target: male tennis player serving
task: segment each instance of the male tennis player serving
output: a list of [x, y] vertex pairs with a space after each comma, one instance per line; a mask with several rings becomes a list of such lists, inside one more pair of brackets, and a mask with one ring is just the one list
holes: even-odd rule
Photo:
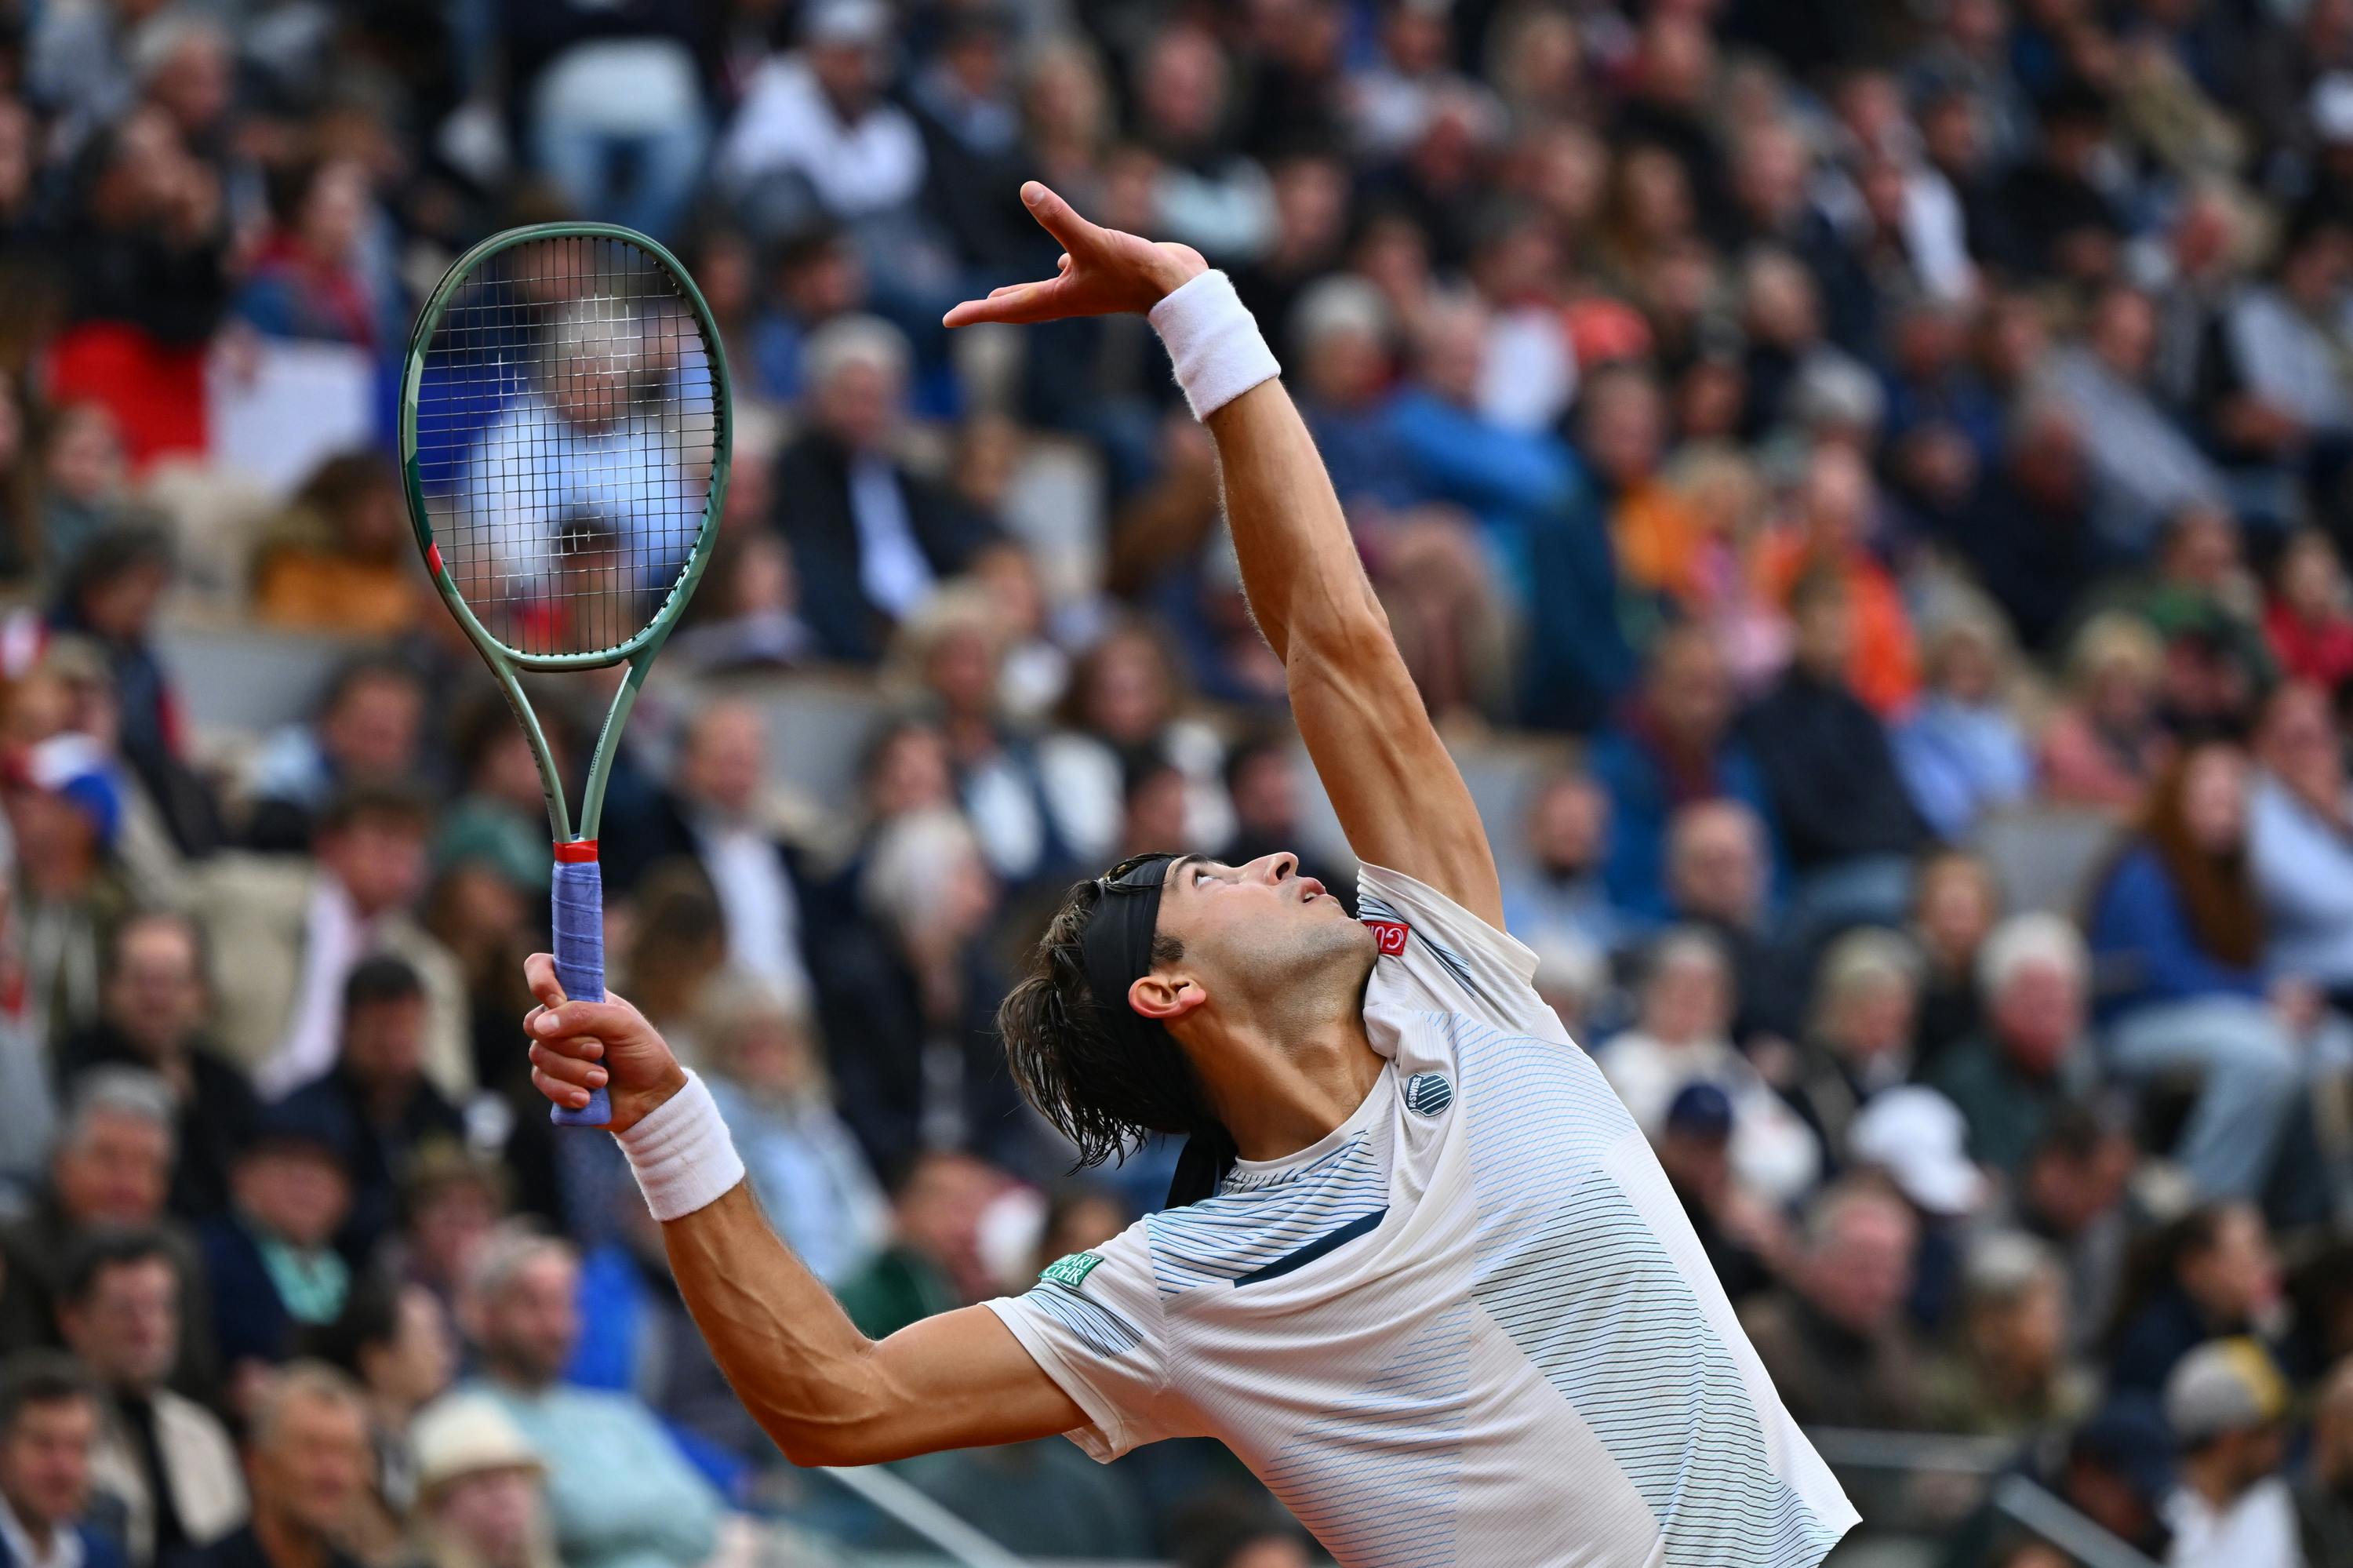
[[1502, 931], [1498, 878], [1474, 805], [1409, 683], [1314, 445], [1247, 311], [1195, 252], [1096, 227], [1035, 183], [1023, 199], [1067, 251], [1058, 277], [957, 306], [949, 325], [1147, 311], [1216, 446], [1249, 603], [1286, 670], [1295, 721], [1363, 865], [1357, 920], [1282, 853], [1234, 867], [1190, 856], [1146, 856], [1072, 891], [1001, 1015], [1013, 1070], [1039, 1108], [1094, 1158], [1146, 1129], [1191, 1134], [1184, 1202], [1053, 1266], [1029, 1293], [927, 1319], [877, 1343], [864, 1339], [767, 1226], [707, 1094], [631, 1007], [565, 1001], [545, 956], [531, 960], [534, 1076], [551, 1099], [576, 1107], [609, 1070], [614, 1127], [659, 1219], [682, 1294], [740, 1397], [797, 1463], [850, 1465], [1063, 1432], [1100, 1459], [1167, 1436], [1219, 1437], [1348, 1565], [1813, 1565], [1857, 1519], [1835, 1480], [1785, 1413], [1642, 1135], [1532, 987], [1535, 956]]

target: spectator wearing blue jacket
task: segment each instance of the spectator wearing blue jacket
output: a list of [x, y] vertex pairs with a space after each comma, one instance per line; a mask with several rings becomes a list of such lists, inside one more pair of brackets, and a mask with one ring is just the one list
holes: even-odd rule
[[93, 1525], [90, 1517], [93, 1462], [103, 1418], [97, 1387], [78, 1361], [59, 1351], [35, 1350], [19, 1352], [0, 1369], [0, 1562], [7, 1568], [123, 1568], [126, 1554], [121, 1542]]
[[1487, 314], [1474, 303], [1451, 302], [1430, 311], [1420, 330], [1414, 380], [1391, 402], [1387, 425], [1426, 499], [1460, 505], [1480, 519], [1499, 578], [1517, 591], [1530, 640], [1522, 686], [1522, 719], [1534, 726], [1582, 731], [1593, 728], [1634, 675], [1634, 660], [1618, 619], [1616, 567], [1611, 545], [1577, 457], [1552, 431], [1517, 431], [1483, 417], [1475, 401], [1485, 352]]
[[2306, 1033], [2340, 1033], [2343, 1024], [2323, 1019], [2318, 991], [2302, 978], [2268, 976], [2262, 965], [2263, 929], [2247, 843], [2247, 762], [2235, 746], [2211, 741], [2189, 749], [2157, 782], [2140, 828], [2127, 842], [2094, 893], [2087, 933], [2094, 961], [2095, 1018], [2105, 1030], [2111, 1069], [2135, 1081], [2189, 1068], [2200, 1074], [2201, 1086], [2176, 1153], [2202, 1192], [2214, 1199], [2259, 1196], [2304, 1084]]
[[1653, 642], [1641, 688], [1619, 722], [1594, 736], [1587, 761], [1592, 776], [1609, 796], [1612, 828], [1602, 874], [1611, 905], [1620, 912], [1654, 922], [1668, 919], [1667, 854], [1670, 821], [1685, 805], [1722, 799], [1738, 800], [1770, 826], [1765, 779], [1746, 748], [1733, 734], [1734, 695], [1725, 662], [1709, 632], [1695, 624], [1669, 628]]

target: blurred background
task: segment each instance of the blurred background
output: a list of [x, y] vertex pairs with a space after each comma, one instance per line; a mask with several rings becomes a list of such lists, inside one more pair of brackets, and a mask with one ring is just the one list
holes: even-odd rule
[[[1195, 245], [1231, 274], [1286, 365], [1415, 678], [1480, 797], [1540, 985], [1649, 1132], [1769, 1369], [1867, 1517], [1838, 1561], [1906, 1568], [2353, 1564], [2353, 0], [12, 0], [0, 6], [0, 1552], [25, 1568], [632, 1568], [1060, 1560], [1298, 1568], [1313, 1550], [1221, 1449], [1177, 1442], [1098, 1468], [1060, 1440], [833, 1476], [791, 1471], [732, 1401], [692, 1332], [610, 1139], [554, 1137], [524, 1076], [521, 957], [546, 943], [547, 832], [529, 751], [417, 567], [389, 452], [396, 362], [416, 302], [463, 247], [508, 223], [575, 215], [640, 226], [676, 247], [710, 298], [733, 365], [740, 425], [720, 556], [628, 727], [603, 832], [613, 977], [714, 1085], [767, 1212], [869, 1333], [1012, 1289], [1159, 1202], [1174, 1151], [1087, 1173], [1014, 1097], [990, 1017], [1059, 891], [1133, 850], [1296, 851], [1338, 888], [1352, 869], [1243, 609], [1208, 447], [1141, 320], [943, 334], [946, 304], [1053, 266], [1016, 192], [1040, 176], [1100, 221]], [[611, 685], [585, 675], [534, 695], [576, 772]]]

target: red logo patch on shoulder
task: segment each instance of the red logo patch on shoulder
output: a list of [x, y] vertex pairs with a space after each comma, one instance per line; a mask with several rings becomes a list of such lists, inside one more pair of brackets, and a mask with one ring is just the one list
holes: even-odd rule
[[1361, 922], [1375, 935], [1379, 953], [1386, 956], [1400, 956], [1405, 952], [1410, 927], [1403, 922], [1385, 919], [1366, 919]]

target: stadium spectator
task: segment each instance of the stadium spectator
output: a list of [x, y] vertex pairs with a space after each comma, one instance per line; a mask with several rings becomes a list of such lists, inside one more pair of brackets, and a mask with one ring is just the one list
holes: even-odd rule
[[2014, 1174], [2040, 1141], [2050, 1117], [2083, 1094], [2092, 1062], [2084, 1035], [2089, 961], [2080, 935], [2061, 916], [2037, 913], [2012, 916], [1988, 937], [1978, 960], [1986, 1026], [1984, 1033], [1957, 1043], [1938, 1060], [1926, 1080], [1955, 1103], [1968, 1120], [1970, 1157], [2003, 1174]]
[[421, 1149], [402, 1178], [400, 1236], [387, 1246], [385, 1263], [391, 1272], [428, 1290], [447, 1310], [454, 1309], [465, 1277], [476, 1254], [508, 1211], [508, 1175], [502, 1167], [458, 1145], [432, 1144]]
[[2095, 512], [2101, 532], [2116, 548], [2138, 551], [2153, 544], [2165, 520], [2186, 508], [2221, 506], [2226, 498], [2222, 475], [2154, 397], [2149, 382], [2157, 333], [2153, 303], [2146, 293], [2120, 282], [2102, 289], [2093, 304], [2083, 346], [2062, 347], [2052, 354], [2049, 373], [2051, 391], [2069, 408], [2083, 430], [2094, 482]]
[[105, 1421], [94, 1467], [95, 1491], [120, 1513], [130, 1562], [143, 1568], [193, 1547], [207, 1546], [242, 1525], [247, 1514], [246, 1490], [235, 1447], [216, 1415], [165, 1385], [187, 1330], [187, 1298], [171, 1247], [154, 1232], [100, 1231], [77, 1244], [60, 1291], [59, 1323], [65, 1343], [106, 1392]]
[[2196, 1347], [2211, 1340], [2263, 1333], [2274, 1319], [2281, 1295], [2280, 1268], [2263, 1218], [2244, 1202], [2205, 1204], [2172, 1222], [2144, 1243], [2144, 1254], [2118, 1311], [2107, 1362], [2114, 1386], [2161, 1392], [2176, 1368]]
[[445, 1093], [462, 1094], [471, 1088], [471, 1057], [465, 1035], [462, 979], [455, 959], [415, 924], [411, 911], [424, 892], [428, 801], [406, 789], [366, 787], [340, 795], [320, 817], [309, 861], [243, 856], [220, 857], [206, 872], [196, 904], [215, 969], [213, 979], [222, 1044], [265, 1096], [282, 1094], [326, 1070], [335, 1059], [343, 987], [353, 965], [375, 951], [385, 951], [410, 962], [424, 981], [429, 1001], [425, 1071]]
[[305, 481], [288, 506], [264, 525], [254, 553], [251, 609], [258, 622], [293, 630], [394, 635], [409, 631], [427, 609], [427, 596], [410, 551], [398, 476], [376, 455], [353, 453], [326, 459]]
[[217, 1340], [234, 1404], [243, 1410], [265, 1371], [290, 1355], [301, 1329], [328, 1324], [339, 1316], [349, 1295], [352, 1267], [332, 1245], [349, 1214], [353, 1180], [338, 1128], [315, 1107], [298, 1107], [285, 1101], [268, 1109], [232, 1168], [230, 1210], [206, 1222], [199, 1236], [215, 1307]]
[[2023, 801], [2031, 789], [2034, 770], [2031, 752], [2022, 730], [2007, 705], [2001, 629], [1980, 613], [1964, 612], [1949, 618], [1929, 633], [1925, 658], [1927, 691], [1891, 734], [1896, 760], [1917, 811], [1938, 838], [1948, 842], [1965, 842], [1984, 813]]
[[2089, 1414], [2094, 1385], [2083, 1368], [2068, 1361], [2065, 1333], [2068, 1313], [2063, 1274], [2053, 1252], [2021, 1233], [1996, 1231], [1978, 1237], [1968, 1249], [1962, 1276], [1957, 1351], [1944, 1357], [1930, 1372], [1936, 1430], [2021, 1438], [2073, 1424]]
[[463, 1318], [480, 1361], [480, 1375], [460, 1391], [486, 1396], [506, 1414], [547, 1465], [546, 1481], [558, 1552], [564, 1563], [596, 1568], [682, 1568], [704, 1560], [712, 1550], [720, 1500], [687, 1463], [651, 1413], [629, 1395], [568, 1387], [558, 1380], [578, 1340], [577, 1263], [569, 1245], [552, 1237], [515, 1229], [501, 1234], [482, 1250], [469, 1277]]
[[854, 1137], [834, 1109], [807, 1012], [760, 981], [738, 977], [712, 988], [699, 1029], [706, 1077], [764, 1206], [796, 1252], [820, 1278], [836, 1285], [860, 1269], [882, 1241], [887, 1223], [886, 1202]]
[[60, 1563], [86, 1568], [121, 1568], [125, 1561], [121, 1542], [90, 1522], [93, 1459], [101, 1420], [99, 1391], [78, 1363], [56, 1351], [21, 1351], [0, 1365], [0, 1547], [15, 1568], [54, 1568]]
[[1735, 1180], [1729, 1151], [1739, 1121], [1732, 1098], [1715, 1084], [1702, 1080], [1686, 1084], [1668, 1105], [1655, 1145], [1662, 1167], [1728, 1297], [1736, 1303], [1767, 1287], [1790, 1243], [1781, 1211]]
[[2086, 932], [2102, 983], [2094, 1002], [2113, 1070], [2137, 1081], [2177, 1067], [2196, 1066], [2203, 1080], [2178, 1156], [2206, 1194], [2242, 1198], [2261, 1192], [2283, 1128], [2297, 1103], [2306, 1069], [2299, 1042], [2323, 1024], [2317, 992], [2304, 976], [2263, 974], [2262, 912], [2248, 863], [2245, 758], [2233, 746], [2213, 742], [2189, 750], [2160, 779], [2141, 822], [2098, 885]]
[[1913, 1055], [1916, 1072], [1927, 1074], [1948, 1047], [1978, 1030], [1981, 1016], [1978, 966], [1983, 945], [2001, 916], [2001, 896], [1991, 867], [1984, 859], [1967, 851], [1947, 849], [1933, 853], [1922, 863], [1916, 880], [1909, 932], [1921, 957], [1921, 969]]
[[456, 1394], [437, 1402], [419, 1415], [415, 1427], [419, 1544], [430, 1568], [557, 1568], [543, 1487], [544, 1465], [510, 1417], [493, 1402], [478, 1394]]
[[1856, 1117], [1878, 1095], [1905, 1083], [1912, 1075], [1911, 1041], [1917, 991], [1918, 956], [1905, 938], [1875, 927], [1849, 931], [1824, 953], [1815, 973], [1805, 1041], [1791, 1099], [1831, 1156], [1844, 1147]]
[[986, 1274], [976, 1253], [982, 1212], [1003, 1187], [1003, 1176], [968, 1155], [930, 1151], [913, 1156], [892, 1183], [892, 1240], [864, 1269], [842, 1284], [837, 1294], [852, 1320], [870, 1337], [880, 1339], [913, 1322], [976, 1299]]
[[822, 948], [819, 1022], [842, 1115], [878, 1170], [888, 1171], [922, 1148], [971, 1148], [1025, 1171], [1043, 1158], [996, 1053], [991, 1021], [1002, 981], [984, 938], [997, 907], [995, 885], [969, 826], [953, 812], [936, 810], [902, 818], [881, 835], [859, 875], [859, 919], [840, 923]]
[[1757, 766], [1797, 881], [1792, 916], [1802, 932], [1827, 933], [1850, 923], [1899, 919], [1909, 900], [1913, 855], [1926, 842], [1926, 831], [1903, 786], [1885, 726], [1848, 683], [1856, 610], [1849, 590], [1834, 576], [1809, 574], [1792, 590], [1791, 609], [1797, 628], [1795, 660], [1782, 680], [1743, 715], [1740, 730]]
[[2280, 1470], [2284, 1453], [2282, 1428], [2287, 1404], [2286, 1386], [2264, 1349], [2242, 1338], [2211, 1341], [2189, 1352], [2168, 1376], [2164, 1392], [2165, 1417], [2181, 1448], [2179, 1486], [2167, 1504], [2166, 1516], [2173, 1536], [2168, 1568], [2227, 1562], [2256, 1568], [2300, 1568], [2294, 1501]]
[[245, 1467], [251, 1491], [251, 1516], [241, 1528], [211, 1544], [192, 1550], [180, 1560], [188, 1568], [357, 1568], [346, 1543], [353, 1518], [366, 1496], [370, 1458], [366, 1409], [360, 1391], [346, 1376], [315, 1361], [296, 1361], [270, 1374], [257, 1393], [247, 1441]]
[[2092, 618], [2074, 634], [2067, 654], [2067, 698], [2044, 728], [2041, 761], [2045, 796], [2053, 800], [2130, 811], [2137, 808], [2173, 748], [2158, 723], [2157, 697], [2163, 652], [2154, 634], [2137, 619], [2113, 610]]
[[1788, 1203], [1806, 1193], [1820, 1173], [1820, 1153], [1807, 1128], [1735, 1045], [1726, 1033], [1733, 1012], [1732, 978], [1725, 955], [1708, 934], [1677, 929], [1659, 938], [1649, 949], [1635, 1027], [1606, 1043], [1596, 1058], [1639, 1127], [1655, 1140], [1663, 1135], [1666, 1115], [1683, 1089], [1694, 1083], [1712, 1083], [1729, 1097], [1734, 1117], [1729, 1154], [1736, 1181], [1772, 1202]]
[[463, 1115], [423, 1075], [427, 1002], [422, 980], [405, 960], [386, 955], [364, 959], [353, 968], [343, 988], [341, 1048], [330, 1072], [292, 1091], [271, 1114], [314, 1126], [327, 1134], [351, 1181], [350, 1207], [337, 1243], [347, 1257], [363, 1260], [394, 1223], [397, 1181], [422, 1145], [436, 1139], [461, 1141], [467, 1133]]
[[409, 1514], [418, 1494], [420, 1457], [414, 1438], [416, 1417], [448, 1389], [455, 1373], [457, 1352], [447, 1311], [430, 1291], [379, 1275], [356, 1284], [337, 1319], [305, 1335], [305, 1349], [353, 1381], [364, 1395], [369, 1417], [370, 1484], [354, 1514], [349, 1545], [364, 1561], [385, 1561], [406, 1544]]
[[418, 777], [427, 704], [425, 683], [403, 660], [364, 656], [341, 669], [321, 696], [315, 715], [308, 724], [288, 726], [271, 737], [254, 764], [244, 837], [247, 847], [270, 853], [301, 853], [311, 844], [319, 815], [339, 793], [360, 789], [399, 788]]
[[140, 1069], [117, 1067], [85, 1075], [75, 1091], [49, 1162], [48, 1176], [27, 1213], [0, 1232], [0, 1259], [5, 1259], [5, 1278], [0, 1281], [0, 1336], [16, 1346], [57, 1344], [75, 1258], [81, 1243], [97, 1234], [125, 1228], [144, 1231], [171, 1258], [186, 1331], [175, 1339], [171, 1381], [184, 1392], [209, 1396], [216, 1370], [203, 1271], [192, 1236], [164, 1215], [174, 1159], [174, 1100], [166, 1083]]
[[1812, 1201], [1787, 1282], [1743, 1305], [1740, 1317], [1759, 1356], [1801, 1423], [1891, 1429], [1916, 1428], [1927, 1416], [1922, 1354], [1904, 1309], [1910, 1287], [1917, 1224], [1904, 1199], [1869, 1178], [1852, 1178], [1826, 1188]]
[[[777, 459], [775, 489], [779, 500], [777, 525], [789, 546], [807, 618], [826, 656], [871, 665], [880, 659], [891, 628], [915, 611], [937, 582], [960, 571], [987, 539], [987, 526], [943, 489], [913, 475], [892, 452], [901, 425], [912, 356], [903, 334], [877, 317], [845, 314], [810, 336], [805, 354], [810, 428]], [[837, 0], [831, 8], [870, 6], [872, 0]]]
[[699, 865], [721, 907], [729, 963], [797, 999], [807, 999], [812, 989], [802, 945], [810, 917], [800, 854], [769, 826], [767, 729], [760, 712], [748, 704], [718, 703], [701, 708], [683, 729], [670, 788], [651, 808], [614, 827], [614, 885], [632, 889], [647, 867], [664, 860], [687, 859]]
[[1563, 945], [1584, 948], [1599, 958], [1607, 958], [1626, 947], [1634, 931], [1611, 904], [1599, 870], [1609, 841], [1609, 799], [1590, 778], [1579, 772], [1563, 772], [1539, 782], [1526, 813], [1529, 873], [1506, 888], [1505, 918], [1512, 932], [1536, 948]]
[[2334, 691], [2353, 676], [2353, 594], [2349, 594], [2342, 563], [2329, 536], [2316, 529], [2304, 529], [2287, 541], [2272, 570], [2272, 590], [2263, 620], [2270, 652], [2286, 677]]
[[1729, 798], [1746, 805], [1769, 823], [1766, 778], [1731, 726], [1734, 698], [1721, 652], [1704, 632], [1690, 628], [1664, 631], [1653, 645], [1641, 687], [1623, 720], [1595, 737], [1589, 767], [1610, 798], [1612, 833], [1606, 874], [1614, 905], [1633, 914], [1656, 918], [1664, 916], [1667, 832], [1674, 810], [1695, 801]]
[[227, 1201], [227, 1171], [236, 1151], [249, 1136], [259, 1108], [247, 1079], [223, 1058], [206, 1030], [210, 998], [198, 928], [184, 915], [159, 912], [136, 915], [117, 927], [111, 945], [99, 1022], [64, 1042], [58, 1056], [69, 1092], [101, 1067], [128, 1067], [153, 1073], [169, 1088], [175, 1109], [174, 1144], [177, 1154], [167, 1185], [170, 1207], [183, 1219], [199, 1219], [217, 1212]]
[[1804, 985], [1769, 918], [1770, 867], [1766, 832], [1755, 811], [1735, 800], [1702, 800], [1681, 808], [1670, 821], [1666, 847], [1666, 888], [1671, 916], [1679, 922], [1706, 930], [1722, 947], [1731, 965], [1735, 1006], [1732, 1031], [1735, 1041], [1753, 1052], [1761, 1036], [1788, 1042], [1800, 1033]]

